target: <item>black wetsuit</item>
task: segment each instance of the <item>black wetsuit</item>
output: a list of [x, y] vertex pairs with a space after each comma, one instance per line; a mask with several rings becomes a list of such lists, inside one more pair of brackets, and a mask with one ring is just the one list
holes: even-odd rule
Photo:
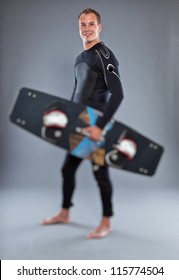
[[[82, 52], [77, 58], [75, 64], [75, 82], [72, 100], [75, 102], [90, 106], [103, 112], [103, 116], [98, 118], [96, 126], [103, 128], [112, 117], [119, 106], [123, 98], [123, 92], [118, 69], [118, 62], [113, 53], [102, 43], [98, 43], [91, 48]], [[68, 154], [62, 167], [63, 181], [63, 199], [62, 208], [68, 208], [73, 205], [71, 201], [75, 185], [75, 173], [77, 169], [82, 161], [81, 159]], [[93, 165], [93, 173], [100, 189], [103, 209], [102, 214], [105, 216], [112, 216], [113, 214], [111, 198], [112, 196], [112, 187], [107, 166], [101, 167], [97, 167]]]

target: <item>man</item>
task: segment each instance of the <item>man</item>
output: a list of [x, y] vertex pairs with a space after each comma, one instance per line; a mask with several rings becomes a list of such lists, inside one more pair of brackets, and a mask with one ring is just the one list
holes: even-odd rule
[[[98, 12], [89, 8], [82, 11], [78, 17], [79, 25], [79, 32], [83, 43], [84, 51], [77, 57], [75, 65], [75, 84], [72, 99], [75, 102], [90, 106], [103, 112], [103, 116], [98, 118], [96, 125], [84, 129], [84, 131], [88, 132], [91, 139], [95, 141], [100, 141], [102, 134], [102, 130], [115, 113], [123, 98], [123, 92], [118, 70], [118, 63], [114, 55], [100, 40], [99, 36], [102, 28], [100, 16]], [[112, 203], [112, 187], [107, 166], [100, 167], [95, 165], [92, 162], [94, 176], [96, 180], [100, 190], [102, 205], [102, 218], [98, 227], [88, 234], [89, 239], [106, 237], [111, 231], [111, 223], [110, 219], [113, 214]], [[81, 159], [68, 154], [67, 155], [62, 169], [63, 181], [63, 198], [62, 207], [59, 213], [51, 218], [43, 221], [43, 224], [47, 225], [57, 223], [69, 223], [70, 219], [70, 208], [72, 205], [72, 197], [75, 187], [75, 174], [77, 169], [82, 161]]]

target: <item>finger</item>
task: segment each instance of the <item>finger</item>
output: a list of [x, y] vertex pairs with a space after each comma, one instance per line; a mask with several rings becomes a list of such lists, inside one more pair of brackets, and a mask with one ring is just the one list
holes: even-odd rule
[[78, 127], [76, 127], [76, 132], [82, 134], [82, 135], [90, 137], [90, 132], [88, 130]]

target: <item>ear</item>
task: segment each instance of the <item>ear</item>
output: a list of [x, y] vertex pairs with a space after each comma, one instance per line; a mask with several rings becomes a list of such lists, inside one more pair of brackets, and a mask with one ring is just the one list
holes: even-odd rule
[[99, 32], [101, 32], [102, 28], [102, 24], [99, 24], [98, 27]]

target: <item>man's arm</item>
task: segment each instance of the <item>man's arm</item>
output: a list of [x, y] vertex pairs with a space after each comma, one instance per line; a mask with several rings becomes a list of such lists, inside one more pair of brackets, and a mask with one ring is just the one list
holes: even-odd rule
[[111, 95], [110, 96], [104, 112], [102, 117], [99, 117], [97, 121], [96, 126], [93, 126], [85, 128], [84, 131], [88, 132], [90, 136], [89, 136], [92, 140], [99, 141], [101, 140], [102, 132], [102, 130], [108, 122], [113, 116], [120, 105], [123, 99], [123, 90], [122, 86], [118, 69], [118, 63], [116, 59], [112, 53], [109, 53], [108, 49], [105, 48], [100, 51], [100, 49], [96, 50], [99, 56], [100, 61], [102, 70], [107, 87]]
[[[103, 51], [97, 51], [100, 59], [104, 75], [104, 78], [108, 89], [111, 95], [110, 96], [104, 112], [102, 117], [99, 117], [96, 125], [102, 129], [113, 116], [120, 105], [123, 99], [123, 90], [122, 86], [118, 69], [118, 63], [116, 59], [112, 53], [108, 53], [110, 52], [106, 48], [101, 50]], [[104, 49], [107, 52], [105, 53], [104, 54]]]

